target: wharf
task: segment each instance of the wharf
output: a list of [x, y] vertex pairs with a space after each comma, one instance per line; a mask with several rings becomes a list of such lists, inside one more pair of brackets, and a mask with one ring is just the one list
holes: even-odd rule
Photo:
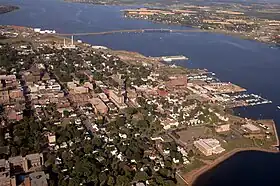
[[160, 61], [169, 62], [182, 60], [186, 60], [190, 59], [183, 55], [178, 55], [176, 56], [165, 56], [155, 57], [158, 58]]

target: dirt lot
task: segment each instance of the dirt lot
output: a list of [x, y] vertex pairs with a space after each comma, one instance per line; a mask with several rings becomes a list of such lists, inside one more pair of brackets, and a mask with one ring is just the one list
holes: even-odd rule
[[176, 132], [180, 137], [179, 141], [184, 144], [186, 145], [188, 144], [192, 144], [194, 139], [210, 136], [211, 134], [211, 130], [209, 128], [203, 127], [191, 127], [191, 128], [177, 132]]

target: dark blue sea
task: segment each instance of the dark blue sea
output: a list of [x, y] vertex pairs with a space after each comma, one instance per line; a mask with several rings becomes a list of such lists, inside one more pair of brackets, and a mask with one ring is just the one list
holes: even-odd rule
[[[126, 50], [139, 52], [147, 56], [178, 55], [183, 55], [188, 56], [191, 60], [179, 62], [176, 64], [189, 68], [205, 68], [216, 73], [217, 77], [222, 80], [232, 82], [248, 89], [249, 92], [258, 94], [274, 102], [272, 104], [253, 107], [241, 108], [234, 111], [244, 117], [259, 119], [274, 119], [279, 129], [280, 123], [280, 110], [276, 108], [280, 103], [280, 49], [269, 45], [220, 34], [208, 33], [119, 33], [119, 34], [92, 36], [84, 36], [75, 38], [94, 45], [103, 45], [116, 50]], [[57, 0], [0, 0], [0, 4], [20, 5], [20, 10], [0, 15], [0, 24], [19, 25], [33, 27], [40, 27], [43, 29], [54, 29], [60, 33], [95, 32], [115, 30], [152, 28], [187, 29], [192, 29], [187, 27], [158, 24], [143, 20], [137, 20], [127, 19], [122, 16], [120, 10], [128, 8], [123, 6], [101, 6], [73, 3], [67, 3]], [[258, 152], [243, 152], [234, 156], [206, 174], [198, 180], [197, 185], [217, 186], [238, 185], [268, 185], [280, 185], [280, 155]]]

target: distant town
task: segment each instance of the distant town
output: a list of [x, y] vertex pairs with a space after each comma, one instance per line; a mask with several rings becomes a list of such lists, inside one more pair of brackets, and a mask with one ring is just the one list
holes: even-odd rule
[[280, 5], [275, 5], [271, 7], [264, 7], [264, 5], [246, 5], [235, 3], [230, 5], [220, 4], [214, 4], [207, 6], [193, 5], [175, 6], [160, 8], [148, 8], [130, 9], [124, 10], [124, 16], [130, 18], [142, 19], [169, 24], [176, 24], [198, 28], [211, 32], [215, 32], [239, 36], [246, 39], [256, 40], [261, 42], [279, 45], [280, 43], [280, 17], [275, 13], [280, 11]]
[[92, 46], [80, 40], [58, 37], [53, 30], [44, 30], [40, 28], [28, 28], [16, 26], [0, 26], [0, 39], [0, 114], [1, 118], [0, 137], [0, 185], [138, 185], [191, 185], [200, 174], [237, 152], [247, 150], [259, 150], [278, 153], [278, 137], [273, 120], [252, 120], [232, 115], [232, 108], [237, 107], [272, 103], [259, 95], [246, 93], [246, 89], [232, 83], [220, 81], [214, 73], [198, 69], [188, 69], [167, 63], [171, 60], [187, 60], [181, 56], [147, 57], [137, 53], [124, 51], [115, 51], [103, 46]]

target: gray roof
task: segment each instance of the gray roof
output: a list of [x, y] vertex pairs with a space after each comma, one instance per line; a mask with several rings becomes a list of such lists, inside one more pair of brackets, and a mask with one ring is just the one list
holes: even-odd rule
[[31, 180], [31, 185], [34, 186], [47, 186], [48, 182], [47, 184], [47, 175], [42, 171], [38, 172], [36, 172], [29, 174], [29, 176]]
[[1, 159], [0, 162], [0, 167], [6, 167], [6, 160], [5, 159]]
[[21, 156], [16, 156], [14, 157], [10, 157], [8, 160], [9, 162], [13, 164], [14, 163], [19, 163], [23, 161], [23, 157]]
[[37, 153], [33, 154], [29, 154], [25, 156], [28, 160], [30, 160], [39, 159], [41, 156], [41, 154]]

